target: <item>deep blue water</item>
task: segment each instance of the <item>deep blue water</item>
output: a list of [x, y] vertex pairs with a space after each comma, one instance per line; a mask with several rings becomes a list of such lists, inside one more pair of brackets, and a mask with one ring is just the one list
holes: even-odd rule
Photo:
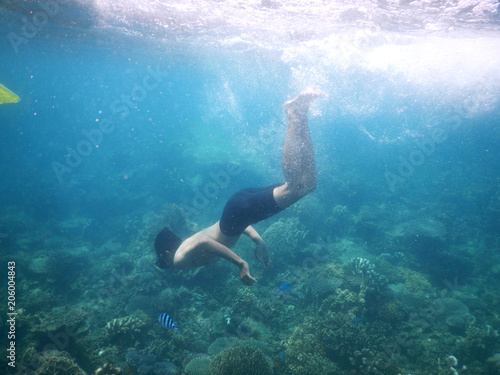
[[[243, 186], [261, 185], [281, 181], [280, 156], [285, 127], [281, 103], [298, 92], [293, 74], [294, 64], [281, 61], [277, 55], [269, 52], [216, 50], [164, 51], [137, 46], [114, 48], [62, 41], [63, 47], [46, 40], [33, 39], [16, 54], [6, 45], [2, 60], [2, 83], [22, 97], [21, 103], [2, 105], [2, 199], [5, 206], [21, 207], [41, 219], [70, 217], [76, 213], [101, 217], [153, 209], [167, 202], [190, 203], [194, 190], [208, 181], [208, 172], [217, 170], [232, 162], [243, 165], [244, 171], [210, 203], [218, 210], [233, 190]], [[387, 73], [363, 71], [358, 67], [342, 70], [334, 66], [321, 71], [320, 82], [327, 96], [315, 107], [320, 113], [310, 117], [319, 174], [318, 195], [330, 205], [336, 202], [355, 204], [404, 198], [435, 203], [469, 186], [471, 178], [485, 194], [496, 187], [498, 159], [498, 82], [492, 77], [491, 89], [472, 88], [473, 98], [460, 97], [460, 87], [447, 92], [437, 84], [424, 93]], [[358, 194], [355, 198], [336, 193], [345, 175], [355, 177]], [[469, 99], [478, 113], [467, 114], [460, 106]], [[447, 102], [446, 95], [458, 97], [458, 101]], [[487, 90], [487, 109], [481, 96]], [[218, 216], [212, 212], [206, 220], [215, 220]], [[105, 132], [98, 127], [104, 122]]]
[[[318, 171], [318, 186], [309, 205], [297, 214], [313, 238], [330, 236], [354, 238], [371, 246], [374, 256], [384, 251], [382, 232], [423, 217], [438, 220], [447, 228], [446, 252], [465, 251], [476, 273], [442, 269], [443, 261], [424, 252], [414, 269], [433, 275], [437, 289], [443, 285], [438, 277], [464, 279], [464, 283], [498, 282], [499, 272], [489, 267], [498, 263], [500, 132], [500, 33], [495, 3], [485, 2], [483, 11], [442, 12], [430, 20], [424, 3], [412, 22], [405, 15], [413, 10], [391, 7], [374, 10], [371, 20], [359, 15], [369, 13], [360, 2], [358, 12], [321, 18], [321, 5], [311, 1], [310, 11], [277, 10], [276, 22], [267, 17], [273, 8], [250, 7], [243, 16], [237, 6], [224, 17], [213, 6], [206, 17], [195, 12], [163, 13], [147, 2], [140, 12], [98, 1], [88, 6], [72, 2], [37, 28], [36, 35], [19, 42], [25, 17], [32, 21], [31, 9], [44, 15], [43, 3], [20, 2], [1, 12], [0, 82], [22, 98], [18, 104], [0, 104], [0, 227], [2, 260], [18, 259], [21, 274], [28, 258], [50, 253], [52, 243], [84, 245], [106, 258], [105, 242], [118, 241], [124, 248], [149, 226], [148, 214], [160, 215], [168, 204], [179, 204], [199, 229], [218, 220], [226, 199], [239, 188], [268, 185], [283, 181], [280, 163], [286, 121], [281, 105], [310, 84], [320, 85], [325, 94], [312, 108], [309, 117]], [[335, 206], [346, 206], [349, 213], [375, 224], [345, 235], [328, 226], [327, 219]], [[92, 221], [92, 231], [75, 239], [61, 229], [61, 223], [77, 219]], [[274, 257], [279, 273], [287, 268], [287, 258]], [[278, 217], [257, 225], [263, 233]], [[26, 273], [25, 288], [32, 289], [33, 275]], [[368, 207], [374, 215], [364, 219], [359, 213]], [[76, 300], [86, 300], [76, 292]], [[272, 272], [265, 277], [274, 281]]]

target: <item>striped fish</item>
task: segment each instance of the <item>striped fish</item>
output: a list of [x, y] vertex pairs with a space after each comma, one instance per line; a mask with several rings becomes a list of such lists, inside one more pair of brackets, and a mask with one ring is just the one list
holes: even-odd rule
[[163, 312], [158, 315], [158, 319], [163, 326], [169, 330], [174, 331], [178, 334], [179, 330], [178, 328], [173, 321], [173, 320], [167, 313]]

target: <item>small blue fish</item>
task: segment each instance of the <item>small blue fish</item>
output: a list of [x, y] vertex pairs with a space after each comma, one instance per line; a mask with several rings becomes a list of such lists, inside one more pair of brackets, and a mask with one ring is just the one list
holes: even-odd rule
[[290, 283], [289, 282], [285, 282], [279, 286], [276, 291], [284, 296], [288, 295], [292, 291], [292, 287]]
[[179, 329], [178, 328], [173, 321], [173, 320], [167, 313], [163, 312], [158, 315], [158, 319], [162, 325], [166, 328], [171, 331], [176, 331], [174, 332], [179, 333]]

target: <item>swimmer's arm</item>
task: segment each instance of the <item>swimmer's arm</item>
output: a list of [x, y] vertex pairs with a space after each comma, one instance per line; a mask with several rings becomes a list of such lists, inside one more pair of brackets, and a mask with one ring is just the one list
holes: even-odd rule
[[249, 237], [256, 245], [258, 245], [263, 242], [264, 242], [260, 235], [259, 234], [252, 226], [248, 226], [244, 231], [243, 233]]
[[264, 268], [268, 267], [270, 262], [267, 245], [256, 230], [252, 226], [248, 226], [243, 233], [252, 239], [255, 244], [256, 244], [255, 253], [256, 258], [260, 261]]
[[194, 243], [182, 258], [182, 264], [175, 265], [175, 257], [174, 260], [174, 265], [178, 268], [184, 268], [181, 266], [200, 266], [208, 263], [216, 256], [225, 259], [238, 266], [240, 270], [240, 277], [241, 281], [248, 285], [252, 284], [257, 280], [250, 275], [249, 270], [248, 263], [241, 258], [227, 247], [208, 237], [203, 237]]

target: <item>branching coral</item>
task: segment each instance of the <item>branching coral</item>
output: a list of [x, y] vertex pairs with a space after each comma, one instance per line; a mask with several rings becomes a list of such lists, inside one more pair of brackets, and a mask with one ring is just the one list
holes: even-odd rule
[[350, 262], [346, 264], [345, 269], [358, 279], [361, 287], [370, 290], [380, 290], [387, 285], [388, 281], [386, 277], [382, 275], [375, 271], [375, 267], [369, 260], [362, 258], [353, 258]]

